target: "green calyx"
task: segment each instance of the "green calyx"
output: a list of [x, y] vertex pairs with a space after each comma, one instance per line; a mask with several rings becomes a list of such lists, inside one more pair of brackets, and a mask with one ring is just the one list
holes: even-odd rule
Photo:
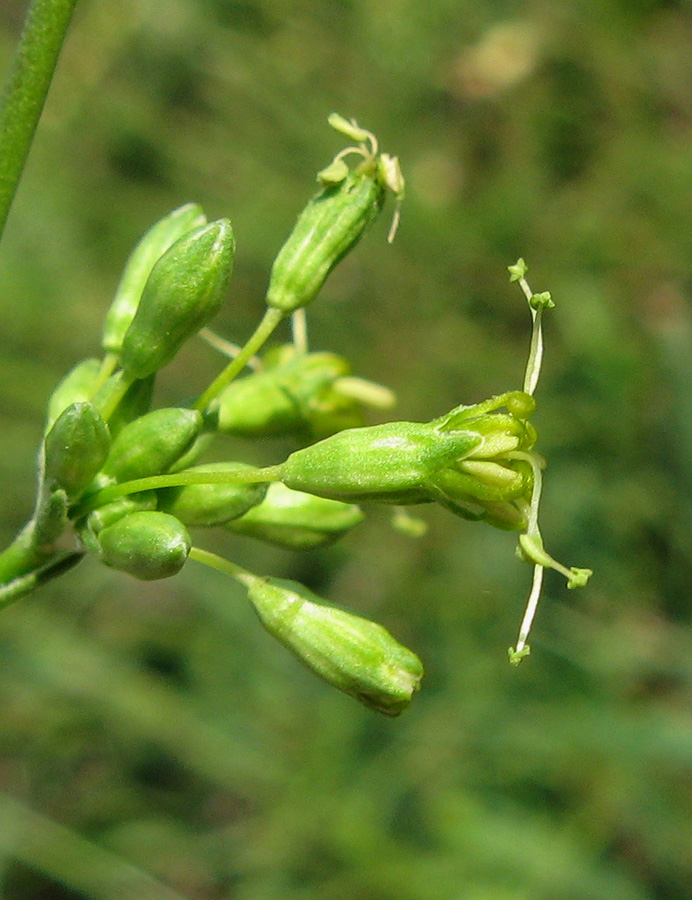
[[394, 422], [375, 426], [345, 430], [291, 454], [279, 468], [280, 480], [290, 488], [337, 500], [350, 501], [376, 500], [384, 503], [403, 504], [424, 502], [436, 499], [430, 488], [437, 474], [458, 459], [467, 457], [481, 441], [480, 436], [472, 431], [443, 432], [430, 423]]
[[[204, 526], [208, 527], [226, 524], [242, 516], [262, 502], [267, 491], [267, 484], [235, 484], [231, 482], [224, 484], [192, 484], [159, 490], [159, 509], [171, 514], [188, 526]], [[226, 462], [201, 465], [185, 470], [185, 473], [225, 472], [238, 474], [252, 470], [251, 466], [241, 463]]]
[[235, 243], [230, 222], [225, 218], [190, 231], [170, 246], [154, 265], [144, 287], [135, 315], [123, 338], [119, 362], [129, 378], [145, 378], [170, 362], [184, 343], [208, 323], [219, 310], [232, 271]]
[[[293, 345], [285, 345], [266, 355], [263, 369], [231, 383], [221, 394], [212, 408], [216, 412], [219, 430], [224, 433], [254, 438], [284, 436], [293, 436], [304, 442], [322, 438], [345, 428], [363, 425], [365, 421], [364, 408], [376, 403], [384, 389], [350, 376], [350, 365], [343, 357], [327, 352], [297, 353]], [[381, 390], [373, 402], [367, 392], [367, 387]], [[392, 396], [388, 391], [385, 400]]]
[[165, 473], [183, 456], [201, 432], [203, 425], [203, 416], [196, 410], [175, 407], [157, 409], [140, 417], [123, 427], [115, 439], [103, 469], [104, 476], [119, 482], [123, 482]]
[[133, 250], [125, 266], [112, 303], [106, 315], [102, 338], [102, 345], [105, 351], [115, 354], [120, 353], [124, 337], [136, 314], [145, 286], [154, 266], [172, 244], [194, 229], [206, 225], [206, 218], [202, 209], [198, 204], [188, 203], [174, 210], [149, 228]]
[[375, 171], [351, 172], [339, 183], [326, 186], [308, 204], [299, 217], [290, 236], [279, 252], [273, 265], [267, 295], [267, 305], [288, 313], [305, 306], [314, 300], [330, 272], [362, 236], [370, 223], [376, 218], [384, 203], [385, 189]]
[[110, 434], [107, 426], [93, 405], [85, 400], [70, 404], [58, 417], [45, 438], [45, 455], [44, 478], [48, 487], [63, 489], [69, 498], [75, 498], [93, 479], [104, 464], [110, 448]]
[[170, 577], [178, 573], [187, 559], [191, 545], [190, 537], [184, 525], [172, 515], [156, 511], [137, 511], [116, 520], [98, 533], [98, 544], [102, 561], [109, 566], [129, 574], [141, 580], [156, 580]]
[[[396, 158], [379, 153], [375, 135], [333, 113], [329, 118], [330, 125], [359, 145], [343, 149], [316, 177], [323, 188], [307, 205], [298, 218], [293, 230], [274, 261], [267, 293], [267, 305], [287, 314], [305, 306], [314, 300], [330, 272], [358, 241], [382, 209], [387, 188], [391, 189], [399, 199], [403, 196], [404, 180]], [[345, 157], [356, 154], [360, 163], [352, 171], [345, 162]]]
[[291, 489], [280, 483], [270, 484], [264, 500], [243, 515], [227, 523], [227, 528], [234, 533], [241, 534], [293, 550], [307, 550], [332, 543], [364, 520], [364, 514], [358, 506], [324, 498]]
[[315, 594], [296, 582], [271, 578], [266, 579], [248, 575], [244, 580], [248, 590], [248, 596], [265, 628], [314, 672], [336, 688], [352, 696], [370, 708], [388, 716], [397, 716], [408, 706], [419, 687], [423, 674], [423, 667], [417, 656], [397, 641], [380, 625], [324, 603]]

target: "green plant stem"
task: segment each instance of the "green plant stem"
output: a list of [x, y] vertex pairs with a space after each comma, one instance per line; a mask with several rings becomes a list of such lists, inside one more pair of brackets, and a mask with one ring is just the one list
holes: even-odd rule
[[48, 562], [23, 573], [0, 585], [0, 611], [21, 597], [31, 592], [44, 583], [57, 577], [72, 568], [83, 558], [84, 553], [80, 551], [68, 551], [53, 554], [53, 558]]
[[75, 508], [71, 510], [71, 519], [77, 519], [97, 508], [129, 494], [170, 487], [180, 487], [193, 484], [252, 484], [272, 482], [280, 480], [280, 465], [250, 469], [237, 472], [222, 470], [215, 472], [184, 471], [177, 473], [151, 476], [111, 485], [86, 498]]
[[235, 563], [207, 550], [193, 546], [190, 550], [189, 558], [225, 574], [229, 575], [246, 587], [250, 587], [253, 581], [256, 581], [258, 577]]
[[31, 0], [24, 26], [5, 86], [0, 106], [0, 237], [3, 232], [8, 213], [21, 176], [54, 72], [58, 58], [77, 0]]
[[239, 374], [247, 363], [261, 348], [284, 317], [283, 311], [273, 308], [268, 308], [255, 331], [237, 355], [212, 383], [194, 404], [195, 408], [203, 412], [207, 409], [209, 405], [228, 384]]

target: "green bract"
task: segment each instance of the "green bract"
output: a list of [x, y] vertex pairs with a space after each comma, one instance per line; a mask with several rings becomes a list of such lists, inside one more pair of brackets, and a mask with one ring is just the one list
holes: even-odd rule
[[338, 689], [356, 698], [370, 708], [389, 716], [396, 716], [408, 706], [422, 679], [423, 667], [417, 656], [394, 639], [382, 626], [337, 608], [325, 605], [315, 594], [296, 582], [280, 579], [255, 577], [248, 582], [248, 595], [264, 627], [317, 674]]
[[125, 426], [115, 439], [103, 469], [104, 474], [120, 482], [132, 480], [166, 472], [186, 451], [195, 440], [203, 427], [203, 416], [196, 410], [181, 408], [160, 408], [144, 415]]
[[116, 354], [120, 352], [124, 336], [133, 321], [145, 286], [155, 264], [173, 243], [193, 229], [204, 225], [207, 221], [202, 209], [198, 204], [188, 203], [171, 212], [156, 223], [146, 232], [130, 255], [122, 274], [115, 296], [106, 316], [103, 332], [102, 343], [104, 350]]
[[102, 530], [98, 536], [101, 558], [105, 564], [129, 574], [141, 580], [157, 580], [175, 575], [183, 566], [188, 556], [191, 544], [188, 532], [184, 525], [172, 515], [155, 511], [141, 511], [127, 515]]
[[[159, 490], [159, 508], [174, 515], [188, 526], [210, 526], [221, 525], [242, 515], [262, 501], [267, 491], [267, 484], [235, 484], [230, 482], [213, 484], [193, 484]], [[229, 475], [246, 473], [254, 467], [241, 463], [228, 462], [202, 465], [184, 471], [198, 473], [228, 471]]]
[[358, 506], [293, 490], [280, 483], [270, 485], [264, 500], [240, 517], [226, 524], [229, 530], [294, 550], [305, 550], [331, 543], [363, 521], [365, 515]]
[[370, 160], [336, 184], [328, 185], [310, 201], [299, 217], [293, 230], [274, 261], [267, 293], [267, 304], [288, 313], [305, 306], [314, 299], [331, 271], [341, 259], [355, 244], [382, 208], [385, 196], [385, 185], [376, 161]]
[[145, 378], [170, 362], [184, 343], [204, 326], [219, 311], [232, 269], [235, 244], [230, 222], [225, 218], [193, 230], [175, 242], [155, 264], [147, 281], [133, 320], [123, 339], [119, 361], [128, 377]]
[[45, 437], [45, 464], [44, 475], [47, 485], [64, 489], [68, 497], [75, 497], [88, 485], [100, 470], [109, 452], [110, 438], [108, 428], [93, 405], [85, 401], [71, 403], [59, 416]]

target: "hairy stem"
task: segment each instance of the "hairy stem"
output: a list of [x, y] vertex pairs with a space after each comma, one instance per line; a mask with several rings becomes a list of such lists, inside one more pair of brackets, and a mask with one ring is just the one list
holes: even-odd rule
[[32, 0], [28, 10], [23, 30], [0, 102], [0, 237], [23, 170], [69, 24], [77, 0]]

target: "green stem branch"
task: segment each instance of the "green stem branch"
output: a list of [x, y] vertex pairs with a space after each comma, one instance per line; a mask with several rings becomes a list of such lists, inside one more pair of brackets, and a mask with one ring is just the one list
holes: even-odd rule
[[31, 0], [23, 30], [0, 102], [0, 237], [3, 232], [8, 213], [21, 176], [54, 72], [58, 58], [77, 0]]
[[193, 484], [252, 484], [272, 482], [280, 480], [280, 465], [250, 469], [236, 472], [225, 470], [200, 472], [196, 471], [184, 471], [177, 473], [151, 476], [111, 485], [86, 498], [71, 513], [71, 519], [77, 519], [97, 508], [129, 494], [170, 487], [180, 487]]
[[268, 308], [257, 328], [238, 354], [218, 376], [194, 404], [195, 408], [203, 412], [218, 395], [242, 370], [248, 362], [261, 348], [284, 317], [283, 311], [273, 308]]

